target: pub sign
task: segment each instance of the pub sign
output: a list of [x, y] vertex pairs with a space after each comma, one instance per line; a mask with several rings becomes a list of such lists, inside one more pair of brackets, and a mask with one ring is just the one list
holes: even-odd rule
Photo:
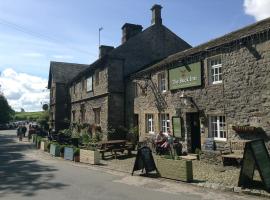
[[170, 90], [186, 88], [190, 87], [199, 86], [201, 85], [201, 62], [196, 62], [198, 63], [195, 63], [183, 65], [179, 67], [171, 69], [169, 69], [169, 86]]

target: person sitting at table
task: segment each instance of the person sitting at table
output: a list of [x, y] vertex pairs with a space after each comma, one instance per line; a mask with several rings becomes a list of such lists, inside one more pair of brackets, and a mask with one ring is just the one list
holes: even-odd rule
[[160, 134], [157, 134], [155, 142], [156, 148], [156, 153], [159, 155], [164, 154], [166, 149], [167, 149], [167, 145], [168, 145], [167, 141], [167, 137], [165, 135], [161, 130], [159, 133]]

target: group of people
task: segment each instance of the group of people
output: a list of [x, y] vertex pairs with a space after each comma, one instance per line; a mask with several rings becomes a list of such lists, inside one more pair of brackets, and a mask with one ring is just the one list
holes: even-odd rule
[[169, 130], [167, 134], [166, 134], [161, 131], [156, 135], [155, 140], [155, 145], [156, 153], [160, 155], [163, 154], [164, 154], [169, 151], [171, 151], [171, 150], [173, 143], [173, 136]]
[[19, 125], [19, 127], [17, 129], [17, 137], [18, 137], [21, 142], [22, 140], [22, 138], [25, 137], [26, 131], [27, 131], [27, 127], [24, 125]]

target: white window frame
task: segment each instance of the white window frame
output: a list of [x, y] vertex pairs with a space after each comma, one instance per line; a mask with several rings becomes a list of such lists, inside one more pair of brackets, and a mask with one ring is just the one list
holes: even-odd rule
[[168, 113], [161, 113], [160, 116], [160, 129], [162, 132], [167, 134], [170, 129], [170, 117]]
[[222, 83], [222, 68], [221, 57], [219, 56], [217, 57], [211, 58], [208, 60], [209, 70], [210, 73], [209, 74], [211, 84], [218, 84]]
[[86, 88], [88, 93], [89, 92], [93, 91], [93, 76], [89, 76], [91, 77], [88, 77], [86, 81], [87, 81]]
[[137, 82], [133, 82], [133, 92], [134, 98], [138, 97], [139, 95], [139, 86]]
[[[213, 138], [218, 141], [227, 141], [226, 121], [226, 120], [225, 116], [221, 115], [212, 115], [214, 116], [209, 116], [209, 136]], [[221, 138], [221, 134], [222, 132], [223, 136]], [[224, 136], [225, 134], [225, 138]]]
[[145, 121], [146, 128], [146, 132], [149, 133], [154, 133], [154, 115], [152, 114], [147, 114], [145, 115], [146, 123]]
[[163, 93], [166, 92], [166, 79], [165, 72], [162, 72], [158, 74], [158, 87], [159, 91]]

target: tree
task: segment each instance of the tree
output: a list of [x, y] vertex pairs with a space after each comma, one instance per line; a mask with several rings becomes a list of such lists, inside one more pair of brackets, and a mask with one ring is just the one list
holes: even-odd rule
[[15, 112], [8, 103], [6, 99], [3, 94], [0, 94], [0, 123], [6, 123], [10, 121], [13, 117], [15, 113]]

